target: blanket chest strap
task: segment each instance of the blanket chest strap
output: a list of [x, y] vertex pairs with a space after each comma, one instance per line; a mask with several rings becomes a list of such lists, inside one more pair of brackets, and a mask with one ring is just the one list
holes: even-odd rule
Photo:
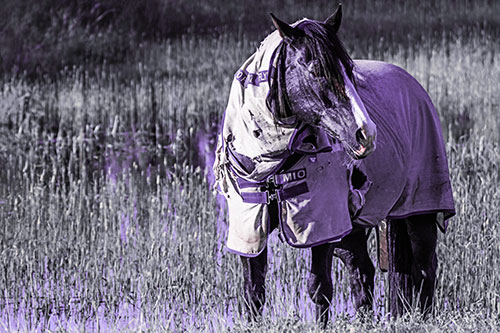
[[241, 191], [240, 195], [245, 203], [262, 204], [269, 204], [272, 200], [276, 199], [281, 202], [282, 201], [287, 200], [310, 191], [305, 181], [296, 185], [286, 188], [273, 189], [271, 188], [261, 192], [245, 192]]

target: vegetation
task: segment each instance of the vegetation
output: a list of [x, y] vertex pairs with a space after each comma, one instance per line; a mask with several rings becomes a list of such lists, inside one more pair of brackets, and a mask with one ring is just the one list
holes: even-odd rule
[[[59, 78], [58, 70], [76, 65], [91, 69], [104, 63], [128, 66], [142, 61], [144, 55], [148, 53], [152, 43], [189, 34], [202, 35], [206, 38], [219, 38], [227, 34], [240, 37], [245, 34], [253, 40], [259, 40], [273, 29], [268, 14], [273, 12], [283, 19], [291, 22], [305, 16], [324, 20], [337, 4], [329, 0], [315, 0], [314, 5], [304, 0], [268, 0], [238, 1], [206, 0], [202, 1], [160, 0], [134, 1], [130, 0], [42, 0], [34, 2], [29, 0], [3, 0], [0, 10], [0, 73], [27, 75], [32, 79], [49, 76]], [[451, 1], [447, 0], [403, 1], [381, 0], [374, 1], [360, 0], [348, 0], [344, 4], [345, 21], [342, 30], [348, 45], [359, 45], [361, 50], [373, 46], [375, 41], [386, 50], [396, 43], [406, 47], [418, 44], [424, 39], [436, 42], [454, 40], [457, 36], [472, 37], [484, 30], [493, 36], [500, 35], [500, 20], [497, 14], [500, 10], [500, 2], [493, 0], [472, 1], [468, 0]]]
[[[224, 251], [226, 221], [223, 200], [212, 193], [209, 173], [216, 129], [226, 103], [233, 73], [271, 29], [266, 13], [271, 10], [289, 22], [304, 16], [323, 18], [332, 10], [325, 0], [312, 7], [304, 1], [252, 2], [252, 10], [237, 2], [222, 6], [222, 2], [211, 0], [204, 5], [171, 1], [116, 2], [109, 0], [78, 6], [72, 1], [41, 1], [29, 6], [27, 1], [7, 1], [0, 13], [3, 21], [0, 45], [4, 75], [0, 87], [0, 263], [0, 332], [57, 330], [82, 331], [315, 331], [313, 307], [305, 288], [310, 251], [292, 249], [271, 236], [270, 246], [271, 264], [268, 279], [268, 298], [262, 323], [249, 323], [240, 314], [244, 303], [240, 296], [242, 277], [238, 258]], [[493, 42], [497, 34], [496, 1], [440, 1], [406, 4], [387, 0], [367, 1], [346, 2], [342, 38], [354, 57], [386, 60], [404, 67], [422, 83], [436, 104], [443, 124], [457, 212], [446, 235], [440, 235], [438, 254], [440, 263], [435, 316], [424, 322], [415, 311], [396, 321], [386, 320], [385, 276], [377, 272], [376, 313], [378, 320], [365, 322], [353, 319], [348, 284], [340, 262], [334, 262], [335, 293], [331, 331], [498, 331], [500, 315], [500, 277], [499, 208], [500, 122], [497, 111], [500, 92], [500, 46]], [[32, 28], [35, 22], [49, 22], [51, 27]], [[81, 49], [71, 52], [72, 42], [80, 40]], [[17, 62], [14, 53], [25, 55], [26, 62]], [[153, 15], [144, 19], [132, 19], [137, 15]], [[29, 48], [39, 39], [40, 49]], [[45, 21], [49, 11], [54, 21]], [[169, 12], [173, 21], [163, 21]]]

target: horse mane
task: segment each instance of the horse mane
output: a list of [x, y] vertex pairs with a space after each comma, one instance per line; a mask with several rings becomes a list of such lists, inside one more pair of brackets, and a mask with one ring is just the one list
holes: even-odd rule
[[329, 88], [333, 90], [338, 97], [345, 100], [348, 98], [345, 92], [345, 86], [342, 67], [344, 68], [349, 79], [354, 82], [353, 70], [354, 64], [337, 35], [332, 26], [315, 21], [309, 20], [304, 20], [296, 26], [306, 34], [306, 45], [313, 58], [319, 60], [322, 71], [330, 84]]
[[[354, 64], [332, 27], [317, 21], [307, 20], [302, 20], [295, 26], [303, 31], [305, 38], [305, 44], [312, 57], [319, 61], [321, 71], [327, 80], [328, 84], [328, 88], [334, 92], [338, 98], [344, 101], [348, 99], [345, 90], [345, 84], [343, 74], [343, 70], [345, 70], [347, 77], [355, 84], [353, 72]], [[278, 122], [282, 125], [294, 125], [296, 121], [290, 109], [286, 88], [285, 76], [286, 50], [287, 44], [283, 42], [277, 50], [275, 56], [277, 59], [276, 69], [272, 75], [273, 80], [267, 100], [268, 107], [272, 112]]]

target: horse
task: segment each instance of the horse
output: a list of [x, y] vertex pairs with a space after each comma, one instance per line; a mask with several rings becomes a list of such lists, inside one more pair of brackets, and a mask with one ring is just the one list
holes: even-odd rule
[[448, 219], [455, 214], [445, 150], [438, 116], [427, 93], [413, 77], [401, 68], [384, 62], [351, 59], [337, 35], [342, 20], [342, 5], [324, 22], [304, 19], [290, 25], [270, 14], [276, 30], [264, 40], [256, 53], [247, 60], [235, 75], [217, 146], [214, 173], [218, 185], [228, 202], [229, 222], [227, 249], [241, 256], [244, 281], [244, 293], [249, 319], [260, 317], [265, 301], [265, 280], [267, 268], [266, 238], [277, 227], [286, 242], [295, 247], [310, 247], [312, 252], [308, 288], [309, 294], [316, 307], [316, 319], [324, 328], [329, 320], [329, 308], [333, 295], [331, 272], [333, 255], [339, 257], [349, 272], [351, 289], [356, 310], [363, 314], [372, 308], [375, 267], [368, 255], [367, 244], [368, 230], [384, 221], [388, 223], [389, 268], [391, 279], [391, 312], [398, 316], [417, 289], [419, 295], [418, 304], [423, 312], [429, 312], [433, 302], [437, 266], [436, 251], [437, 229], [445, 227]]

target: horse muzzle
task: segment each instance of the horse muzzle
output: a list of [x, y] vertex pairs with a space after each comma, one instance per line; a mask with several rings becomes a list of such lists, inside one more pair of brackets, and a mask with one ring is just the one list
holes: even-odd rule
[[375, 149], [376, 130], [370, 130], [366, 127], [362, 127], [357, 130], [356, 135], [356, 140], [359, 146], [357, 149], [353, 149], [352, 151], [355, 159], [362, 159], [366, 157], [374, 151]]

